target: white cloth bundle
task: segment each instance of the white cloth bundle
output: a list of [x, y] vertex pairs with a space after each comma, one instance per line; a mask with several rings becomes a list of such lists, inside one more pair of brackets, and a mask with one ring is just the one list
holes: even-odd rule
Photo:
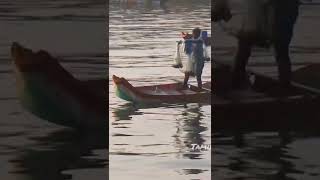
[[177, 42], [176, 45], [176, 51], [174, 57], [174, 66], [178, 66], [176, 67], [181, 66], [182, 66], [181, 53], [180, 52], [181, 44], [183, 43]]
[[209, 53], [206, 45], [204, 43], [203, 45], [204, 57], [205, 59], [210, 58], [210, 54]]
[[253, 38], [266, 41], [266, 42], [271, 40], [273, 35], [274, 19], [274, 8], [270, 0], [229, 0], [229, 7], [233, 16], [229, 22], [225, 22], [221, 21], [220, 24], [225, 31], [238, 38], [245, 37]]
[[186, 72], [195, 73], [195, 61], [193, 57], [194, 57], [193, 54], [189, 54], [191, 55], [185, 55], [187, 56], [187, 60], [183, 69], [183, 72]]
[[[173, 66], [177, 68], [182, 68], [181, 71], [185, 73], [186, 72], [188, 72], [192, 74], [195, 74], [196, 70], [196, 64], [193, 53], [192, 51], [190, 54], [186, 54], [185, 51], [185, 43], [181, 41], [178, 41], [176, 44], [176, 51], [174, 57], [174, 64]], [[210, 58], [210, 55], [208, 51], [207, 47], [203, 42], [203, 48], [204, 58]], [[197, 38], [200, 39], [201, 37]]]
[[185, 73], [186, 72], [194, 73], [195, 71], [195, 62], [194, 58], [193, 53], [189, 54], [186, 54], [185, 51], [185, 43], [181, 41], [178, 41], [176, 45], [176, 51], [174, 57], [174, 63], [173, 67], [177, 68], [181, 68], [181, 71]]
[[181, 58], [183, 62], [183, 65], [182, 72], [187, 73], [185, 72], [194, 73], [195, 71], [195, 61], [194, 59], [193, 52], [190, 54], [186, 54], [185, 51], [186, 53], [185, 47], [186, 47], [185, 43], [182, 43], [181, 45], [183, 54], [182, 54]]

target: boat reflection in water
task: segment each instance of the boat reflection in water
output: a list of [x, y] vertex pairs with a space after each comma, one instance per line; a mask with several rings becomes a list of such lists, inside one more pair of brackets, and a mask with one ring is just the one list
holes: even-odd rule
[[[75, 131], [66, 129], [62, 130], [59, 130], [42, 137], [33, 137], [32, 139], [35, 143], [33, 147], [21, 149], [18, 156], [10, 161], [16, 166], [15, 171], [10, 173], [20, 174], [24, 174], [31, 179], [36, 180], [40, 180], [75, 179], [73, 178], [81, 179], [85, 179], [86, 176], [91, 175], [96, 179], [104, 179], [108, 176], [107, 171], [108, 157], [106, 149], [108, 148], [108, 138], [99, 133], [95, 134], [85, 135]], [[90, 171], [86, 171], [86, 169], [90, 169]], [[90, 173], [89, 172], [95, 173], [94, 175]]]
[[[213, 178], [222, 179], [226, 177], [230, 178], [257, 179], [300, 179], [297, 177], [315, 177], [319, 176], [319, 165], [317, 165], [317, 158], [311, 155], [315, 150], [311, 150], [309, 155], [305, 153], [309, 152], [302, 146], [305, 142], [304, 138], [312, 138], [311, 142], [315, 143], [313, 147], [317, 149], [316, 142], [320, 134], [296, 133], [279, 134], [277, 133], [248, 132], [245, 134], [234, 135], [226, 133], [217, 133], [213, 134], [213, 140], [214, 148], [212, 152], [212, 164]], [[303, 153], [300, 152], [302, 149]]]
[[[163, 169], [161, 173], [175, 171], [188, 177], [196, 177], [200, 178], [207, 177], [207, 178], [211, 177], [210, 160], [210, 151], [201, 151], [192, 149], [192, 145], [211, 145], [211, 139], [210, 134], [211, 128], [209, 115], [203, 110], [211, 107], [207, 105], [195, 103], [189, 104], [167, 104], [149, 106], [143, 105], [136, 105], [128, 103], [115, 108], [112, 113], [114, 120], [112, 126], [120, 128], [124, 128], [126, 133], [122, 134], [123, 138], [127, 136], [126, 143], [119, 143], [120, 134], [111, 132], [113, 141], [110, 145], [110, 154], [115, 155], [126, 155], [126, 159], [131, 159], [130, 155], [138, 155], [142, 161], [150, 162], [150, 158], [160, 162], [154, 166], [159, 166]], [[139, 120], [145, 122], [145, 126], [151, 129], [155, 129], [152, 134], [138, 135], [134, 135], [134, 132], [139, 132], [138, 129], [140, 124]], [[159, 117], [159, 111], [155, 111], [155, 109], [159, 110], [160, 107], [163, 111], [163, 116], [165, 116], [166, 112], [174, 112], [175, 118], [169, 119]], [[146, 138], [146, 142], [139, 145], [142, 142], [136, 142], [134, 136], [151, 136], [153, 140], [149, 142], [147, 137]], [[175, 128], [167, 129], [168, 132], [160, 131], [161, 127], [157, 127], [159, 123], [164, 125], [169, 124]], [[173, 168], [165, 170], [162, 163], [166, 163], [168, 167], [172, 167]], [[114, 171], [113, 168], [111, 163], [110, 171], [111, 175]], [[153, 115], [149, 118], [139, 119], [142, 117], [148, 117], [148, 115]], [[115, 156], [112, 156], [110, 161], [115, 161]], [[165, 139], [167, 135], [171, 137], [171, 140]], [[176, 112], [178, 108], [180, 112]], [[135, 162], [137, 166], [139, 163]]]

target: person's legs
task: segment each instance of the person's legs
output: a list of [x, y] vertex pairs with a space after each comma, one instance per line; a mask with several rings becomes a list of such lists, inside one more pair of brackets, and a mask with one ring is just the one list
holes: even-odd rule
[[196, 73], [197, 83], [199, 88], [202, 89], [202, 78], [201, 80], [202, 73], [204, 66], [204, 62], [198, 62], [196, 65]]
[[198, 86], [201, 90], [202, 88], [202, 83], [201, 76], [197, 76], [197, 80]]
[[294, 25], [296, 21], [298, 14], [298, 5], [296, 4], [288, 4], [288, 6], [280, 5], [276, 8], [275, 31], [274, 47], [275, 49], [275, 57], [278, 65], [279, 77], [282, 86], [286, 87], [290, 87], [291, 77], [291, 61], [289, 55], [289, 47], [293, 34]]
[[275, 53], [276, 59], [278, 66], [279, 79], [282, 86], [290, 86], [291, 78], [291, 61], [289, 55], [289, 42], [279, 42], [275, 44]]
[[238, 44], [238, 48], [237, 53], [235, 59], [233, 70], [232, 85], [233, 88], [236, 89], [243, 87], [243, 86], [246, 81], [246, 66], [249, 58], [251, 54], [251, 46], [252, 46], [249, 40], [239, 39]]
[[190, 73], [189, 72], [185, 72], [184, 82], [183, 86], [186, 87], [187, 87], [187, 84], [189, 79]]

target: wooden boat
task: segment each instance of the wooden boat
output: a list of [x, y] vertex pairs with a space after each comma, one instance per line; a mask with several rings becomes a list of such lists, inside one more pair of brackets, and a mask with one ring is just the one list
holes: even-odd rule
[[119, 98], [136, 103], [142, 104], [157, 103], [186, 103], [190, 102], [209, 103], [211, 102], [211, 83], [209, 82], [203, 84], [203, 88], [201, 91], [195, 86], [191, 85], [186, 89], [182, 89], [182, 84], [180, 83], [163, 84], [159, 85], [145, 86], [134, 87], [124, 78], [120, 78], [114, 75], [113, 76], [113, 81], [115, 85], [116, 89], [116, 94]]
[[[317, 73], [320, 69], [320, 65], [313, 64], [296, 70], [293, 73], [293, 79], [292, 88], [284, 94], [278, 90], [281, 90], [279, 82], [277, 78], [258, 73], [258, 72], [250, 69], [248, 73], [251, 79], [249, 88], [242, 91], [226, 93], [220, 93], [224, 90], [227, 89], [227, 86], [221, 90], [221, 92], [213, 95], [213, 119], [216, 132], [219, 131], [288, 131], [292, 130], [297, 131], [304, 130], [313, 131], [317, 131], [320, 125], [318, 105], [320, 104], [320, 77]], [[228, 79], [225, 74], [224, 73], [225, 79]]]
[[59, 64], [58, 60], [45, 51], [34, 52], [31, 50], [23, 47], [17, 43], [13, 43], [11, 50], [12, 58], [14, 62], [15, 75], [17, 80], [17, 90], [19, 99], [24, 108], [35, 115], [50, 122], [65, 126], [80, 129], [86, 131], [90, 131], [98, 129], [106, 131], [107, 123], [106, 95], [107, 85], [107, 80], [81, 81], [75, 78]]

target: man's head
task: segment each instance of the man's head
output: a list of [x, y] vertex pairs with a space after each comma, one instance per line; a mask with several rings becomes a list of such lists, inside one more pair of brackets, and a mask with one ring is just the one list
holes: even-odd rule
[[227, 0], [215, 0], [215, 3], [213, 4], [212, 17], [213, 22], [223, 21], [221, 20], [228, 21], [232, 18], [232, 15], [229, 7], [228, 2]]
[[194, 38], [199, 38], [201, 33], [201, 29], [200, 28], [197, 28], [193, 29], [192, 33]]

